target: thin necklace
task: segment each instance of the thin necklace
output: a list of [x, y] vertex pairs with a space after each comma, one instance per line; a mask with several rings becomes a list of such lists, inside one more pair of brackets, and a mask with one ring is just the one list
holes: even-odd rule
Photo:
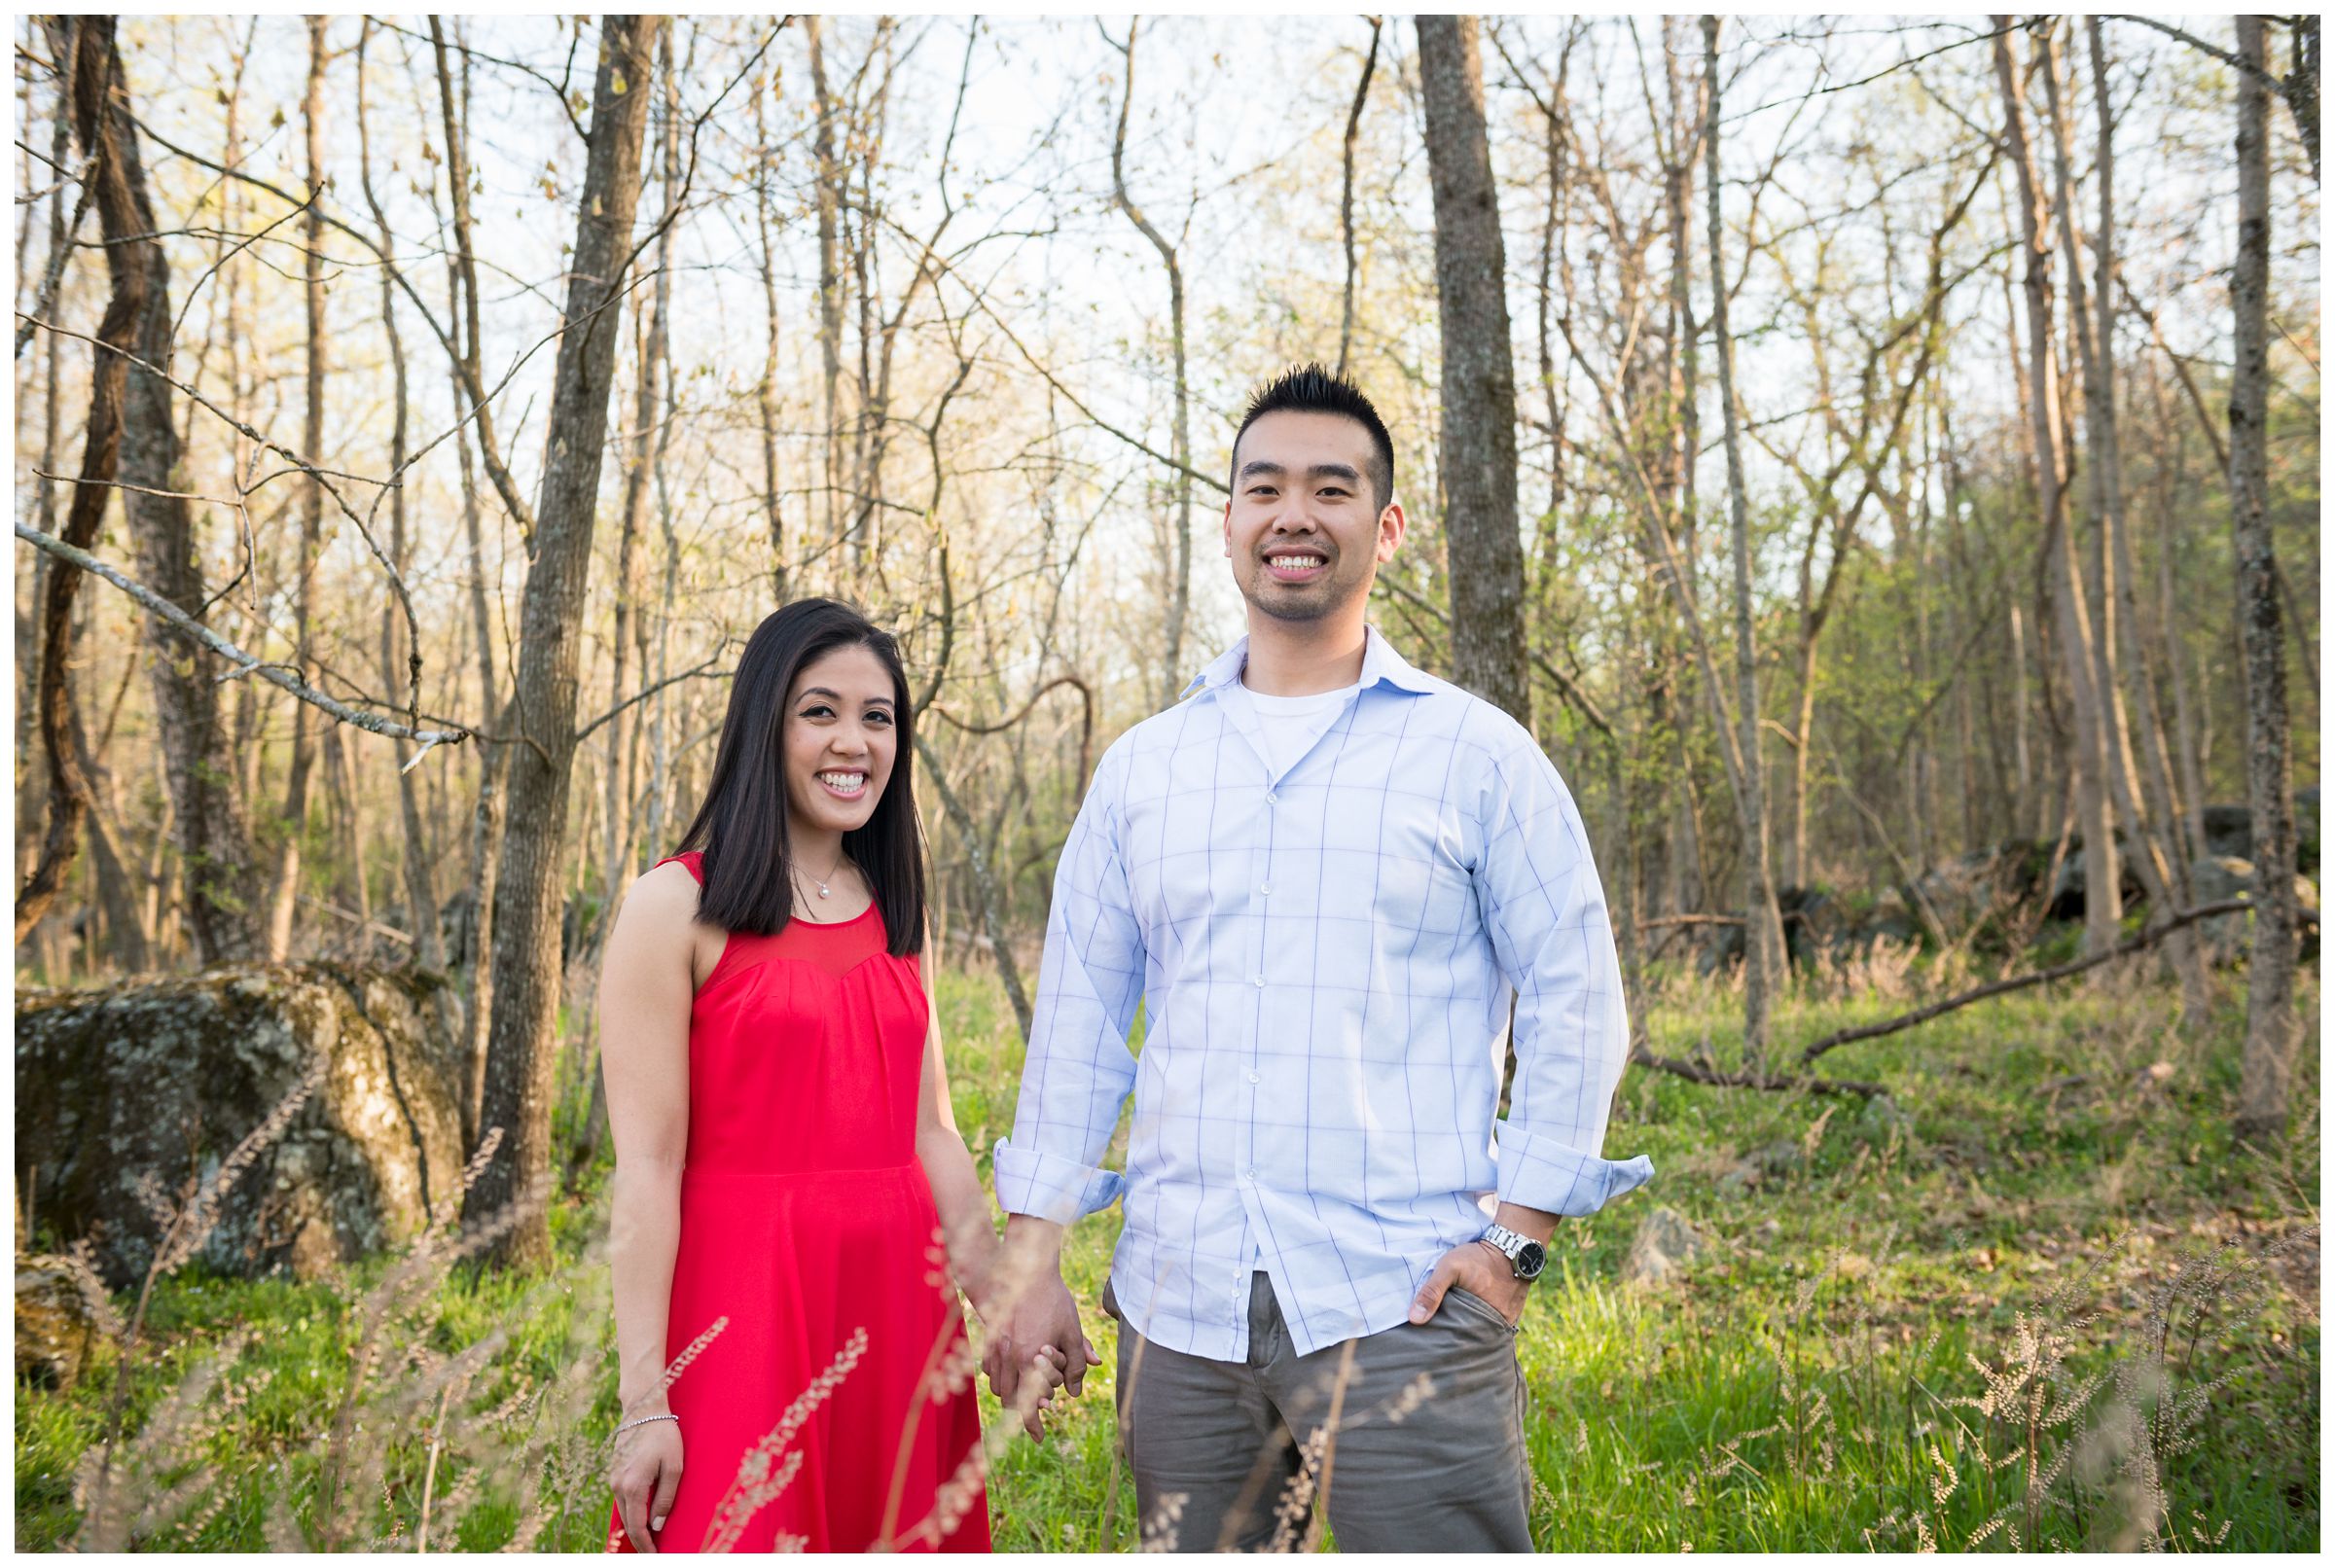
[[816, 885], [817, 895], [820, 899], [828, 899], [831, 895], [829, 883], [839, 873], [842, 865], [847, 857], [840, 854], [835, 866], [824, 878], [812, 873], [806, 868], [802, 869], [803, 874], [807, 876]]

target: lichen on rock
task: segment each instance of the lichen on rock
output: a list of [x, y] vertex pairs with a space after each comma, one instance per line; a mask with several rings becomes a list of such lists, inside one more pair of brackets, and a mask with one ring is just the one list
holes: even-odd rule
[[320, 963], [288, 966], [239, 966], [81, 992], [18, 991], [16, 1038], [18, 1182], [38, 1187], [43, 1224], [66, 1240], [89, 1236], [107, 1283], [123, 1288], [145, 1273], [162, 1234], [145, 1189], [153, 1183], [172, 1198], [217, 1172], [223, 1159], [323, 1058], [324, 1084], [225, 1194], [218, 1223], [197, 1256], [212, 1270], [245, 1277], [286, 1266], [303, 1278], [404, 1241], [456, 1201], [462, 1159], [454, 998], [445, 979], [413, 971]]

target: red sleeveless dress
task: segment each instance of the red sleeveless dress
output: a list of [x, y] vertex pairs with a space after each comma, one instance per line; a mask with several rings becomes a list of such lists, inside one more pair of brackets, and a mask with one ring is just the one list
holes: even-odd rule
[[[990, 1550], [977, 1407], [960, 1309], [946, 1277], [937, 1212], [914, 1145], [929, 1008], [916, 959], [889, 955], [882, 913], [873, 905], [858, 918], [825, 926], [795, 918], [776, 936], [733, 935], [694, 1001], [689, 1037], [689, 1131], [667, 1334], [667, 1364], [726, 1318], [667, 1391], [683, 1436], [685, 1467], [658, 1550]], [[632, 1550], [612, 1512], [611, 1548]], [[673, 856], [702, 881], [699, 854]]]

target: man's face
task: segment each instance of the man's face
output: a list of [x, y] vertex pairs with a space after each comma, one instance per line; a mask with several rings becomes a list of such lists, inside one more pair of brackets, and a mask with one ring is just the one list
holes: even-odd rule
[[1279, 621], [1311, 622], [1333, 615], [1367, 594], [1379, 563], [1392, 558], [1405, 526], [1399, 506], [1375, 507], [1368, 468], [1373, 449], [1369, 433], [1359, 421], [1338, 414], [1284, 410], [1259, 417], [1239, 438], [1235, 455], [1233, 492], [1225, 513], [1225, 542], [1238, 587], [1250, 606]]

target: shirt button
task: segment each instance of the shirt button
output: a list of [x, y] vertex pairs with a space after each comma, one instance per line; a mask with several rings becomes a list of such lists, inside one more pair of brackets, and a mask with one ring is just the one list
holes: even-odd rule
[[1264, 897], [1270, 896], [1272, 892], [1272, 887], [1270, 882], [1260, 883], [1258, 890], [1259, 896]]
[[1261, 1082], [1261, 1073], [1252, 1070], [1247, 1073], [1247, 1081], [1253, 1085]]
[[1260, 974], [1253, 977], [1253, 982], [1257, 987], [1261, 988], [1265, 986], [1266, 980], [1265, 977]]
[[1268, 803], [1274, 803], [1277, 802], [1277, 795], [1275, 791], [1269, 790], [1266, 794], [1265, 799]]

